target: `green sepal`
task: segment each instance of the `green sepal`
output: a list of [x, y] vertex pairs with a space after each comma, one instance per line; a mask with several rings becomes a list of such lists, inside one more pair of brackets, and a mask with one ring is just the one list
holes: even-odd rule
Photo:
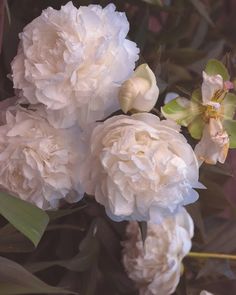
[[201, 116], [198, 116], [189, 124], [188, 129], [189, 132], [194, 139], [199, 139], [197, 140], [201, 139], [203, 131], [203, 129], [205, 125], [205, 124]]
[[187, 127], [194, 119], [199, 113], [200, 110], [198, 105], [185, 98], [180, 97], [176, 97], [178, 98], [172, 100], [164, 106], [161, 109], [162, 113], [166, 118], [171, 119], [178, 123], [180, 125]]
[[223, 125], [225, 129], [229, 136], [230, 146], [228, 147], [232, 148], [236, 148], [236, 120], [224, 120], [223, 123]]
[[221, 75], [224, 81], [226, 81], [230, 80], [230, 77], [227, 69], [224, 65], [224, 64], [219, 61], [215, 59], [210, 59], [207, 64], [205, 70], [205, 72], [209, 75], [217, 75], [217, 74]]
[[222, 103], [224, 118], [224, 119], [228, 120], [232, 120], [234, 118], [236, 107], [236, 95], [232, 93], [227, 93]]

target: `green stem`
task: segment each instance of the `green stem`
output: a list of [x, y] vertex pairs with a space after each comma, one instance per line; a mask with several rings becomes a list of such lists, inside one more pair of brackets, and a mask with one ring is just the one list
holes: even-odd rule
[[203, 259], [213, 258], [220, 259], [225, 259], [236, 260], [236, 255], [223, 254], [219, 253], [215, 253], [199, 252], [189, 252], [188, 257], [198, 258]]

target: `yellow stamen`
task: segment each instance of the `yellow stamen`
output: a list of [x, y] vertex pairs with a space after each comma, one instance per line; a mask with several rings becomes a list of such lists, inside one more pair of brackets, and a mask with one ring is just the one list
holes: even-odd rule
[[216, 91], [213, 96], [212, 101], [221, 103], [223, 100], [225, 96], [228, 91], [224, 89], [220, 89]]

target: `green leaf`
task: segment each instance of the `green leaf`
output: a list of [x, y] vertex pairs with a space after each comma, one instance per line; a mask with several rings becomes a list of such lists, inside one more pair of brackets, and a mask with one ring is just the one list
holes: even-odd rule
[[14, 227], [9, 223], [8, 224], [1, 228], [0, 231], [0, 252], [9, 253], [24, 253], [31, 252], [35, 249], [33, 244], [23, 235]]
[[227, 93], [222, 103], [224, 115], [224, 119], [226, 119], [230, 120], [234, 118], [236, 106], [236, 95], [232, 93]]
[[140, 26], [137, 27], [137, 31], [136, 31], [134, 40], [140, 50], [140, 52], [141, 54], [143, 50], [147, 41], [148, 33], [148, 27], [150, 15], [149, 6], [147, 6], [145, 10], [144, 12], [143, 10], [143, 17], [140, 23]]
[[178, 98], [172, 100], [161, 108], [162, 114], [167, 118], [171, 119], [175, 121], [179, 124], [186, 127], [190, 124], [199, 113], [200, 109], [198, 105], [185, 98], [177, 97]]
[[185, 65], [190, 64], [204, 57], [205, 53], [199, 50], [186, 47], [188, 48], [176, 48], [166, 51], [166, 53], [167, 57], [173, 61], [173, 62], [181, 65]]
[[[210, 217], [211, 215], [218, 214], [218, 213], [223, 211], [227, 208], [229, 208], [230, 204], [227, 198], [223, 189], [222, 188], [222, 184], [218, 183], [216, 180], [212, 180], [206, 175], [203, 177], [201, 177], [201, 183], [207, 187], [207, 189], [206, 190], [202, 190], [199, 192], [200, 198], [201, 207], [206, 216]], [[210, 238], [209, 232], [208, 232], [207, 237], [208, 238]], [[209, 227], [208, 226], [208, 231], [209, 231]]]
[[96, 236], [97, 230], [97, 218], [92, 223], [85, 237], [81, 242], [79, 246], [80, 252], [71, 259], [60, 260], [46, 261], [42, 261], [34, 263], [29, 264], [25, 266], [29, 271], [34, 272], [38, 272], [53, 266], [60, 266], [72, 271], [83, 272], [89, 270], [92, 266], [94, 262], [97, 258], [99, 253], [99, 242]]
[[211, 165], [204, 163], [201, 165], [201, 169], [204, 173], [208, 173], [212, 176], [216, 178], [217, 176], [218, 175], [222, 181], [225, 177], [233, 177], [234, 175], [231, 168], [229, 163], [225, 162], [226, 163], [222, 164], [218, 162], [216, 165]]
[[51, 211], [53, 210], [46, 211], [50, 219], [50, 221], [53, 221], [66, 216], [70, 215], [87, 207], [87, 205], [83, 205], [83, 206], [75, 208], [62, 210]]
[[49, 217], [44, 211], [29, 203], [18, 198], [12, 196], [6, 193], [0, 192], [0, 214], [6, 219], [17, 229], [33, 242], [34, 245], [37, 246], [44, 232], [49, 221]]
[[186, 208], [188, 212], [191, 216], [193, 220], [195, 226], [199, 229], [201, 236], [202, 240], [205, 241], [206, 241], [206, 231], [204, 222], [203, 217], [201, 212], [201, 208], [200, 203], [201, 202], [197, 201], [196, 202], [186, 206]]
[[5, 7], [6, 11], [9, 24], [11, 25], [11, 13], [9, 7], [8, 1], [6, 0], [4, 4], [5, 4]]
[[190, 1], [195, 8], [202, 17], [212, 26], [214, 26], [214, 24], [211, 19], [208, 13], [207, 12], [206, 6], [199, 0], [190, 0]]
[[206, 66], [205, 71], [208, 75], [217, 75], [217, 74], [221, 75], [224, 81], [226, 81], [230, 80], [230, 77], [227, 69], [224, 65], [224, 64], [219, 61], [215, 59], [210, 59], [212, 60], [209, 60]]
[[219, 252], [224, 253], [230, 253], [235, 252], [236, 248], [236, 227], [235, 220], [228, 221], [224, 223], [221, 219], [221, 223], [216, 226], [211, 230], [214, 231], [209, 238], [209, 242], [205, 244], [202, 250], [204, 252], [211, 252], [215, 253]]
[[211, 259], [206, 261], [204, 266], [201, 269], [197, 276], [197, 280], [198, 279], [202, 277], [212, 276], [214, 274], [218, 274], [226, 276], [227, 278], [231, 280], [236, 279], [236, 277], [230, 266], [229, 261], [225, 260], [215, 260]]
[[230, 148], [236, 148], [236, 120], [224, 120], [223, 123], [224, 127], [226, 130], [229, 136], [230, 144]]
[[96, 239], [95, 241], [91, 242], [91, 243], [86, 251], [82, 251], [72, 258], [70, 259], [64, 260], [42, 261], [29, 264], [25, 265], [25, 268], [31, 272], [35, 273], [54, 266], [60, 266], [69, 270], [79, 272], [83, 272], [89, 269], [93, 263], [95, 257], [97, 257], [98, 251], [98, 243]]
[[189, 132], [194, 139], [201, 139], [204, 126], [205, 126], [205, 124], [201, 116], [197, 116], [188, 126], [188, 128]]
[[203, 43], [205, 39], [209, 29], [209, 25], [206, 20], [202, 18], [198, 23], [196, 31], [192, 39], [190, 46], [192, 48], [196, 48], [196, 49], [200, 47]]
[[188, 66], [189, 70], [191, 70], [191, 72], [196, 73], [200, 76], [202, 75], [202, 69], [204, 69], [209, 60], [214, 58], [216, 59], [220, 57], [223, 54], [226, 42], [225, 41], [225, 40], [220, 39], [222, 40], [217, 39], [217, 40], [206, 45], [206, 47], [207, 55], [202, 59]]
[[76, 294], [78, 293], [68, 291], [64, 289], [51, 286], [45, 283], [29, 272], [20, 265], [15, 262], [0, 256], [0, 290], [1, 294], [7, 295], [20, 294], [24, 295], [25, 294]]
[[169, 84], [174, 84], [178, 82], [179, 81], [191, 81], [192, 77], [189, 70], [186, 67], [182, 66], [173, 63], [169, 63], [167, 64], [168, 76], [168, 80]]

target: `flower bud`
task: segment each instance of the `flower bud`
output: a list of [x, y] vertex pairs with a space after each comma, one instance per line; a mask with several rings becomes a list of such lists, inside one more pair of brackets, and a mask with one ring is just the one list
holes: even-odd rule
[[123, 83], [120, 89], [119, 96], [119, 100], [122, 111], [126, 113], [130, 110], [141, 112], [149, 112], [155, 105], [158, 98], [159, 93], [159, 89], [156, 84], [156, 79], [154, 74], [151, 70], [147, 64], [143, 64], [137, 67], [132, 77]]

